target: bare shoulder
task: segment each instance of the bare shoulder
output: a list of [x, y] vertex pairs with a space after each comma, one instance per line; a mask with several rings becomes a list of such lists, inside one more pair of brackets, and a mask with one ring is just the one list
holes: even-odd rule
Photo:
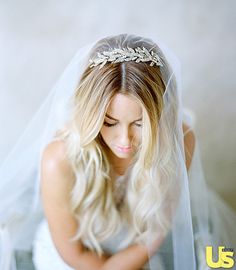
[[64, 141], [58, 141], [53, 141], [48, 144], [45, 148], [42, 155], [41, 162], [41, 191], [46, 195], [48, 192], [56, 194], [57, 192], [59, 197], [64, 193], [69, 192], [68, 188], [72, 186], [75, 178], [72, 167], [66, 155], [66, 146]]
[[183, 123], [183, 127], [184, 141], [185, 157], [186, 161], [186, 166], [188, 170], [191, 164], [192, 159], [195, 147], [195, 142], [196, 140], [194, 132], [192, 128], [190, 127], [185, 123]]
[[63, 163], [63, 159], [64, 161], [66, 157], [66, 147], [65, 142], [61, 140], [56, 140], [58, 141], [53, 141], [46, 145], [46, 146], [43, 151], [42, 160], [43, 163], [48, 165], [49, 166], [54, 166], [59, 163]]
[[65, 142], [61, 140], [56, 140], [58, 141], [53, 141], [48, 144], [45, 148], [43, 152], [41, 161], [42, 167], [46, 169], [49, 172], [55, 172], [53, 171], [58, 170], [61, 172], [66, 173], [70, 173], [70, 175], [73, 171], [69, 161], [67, 158], [66, 153], [66, 147]]

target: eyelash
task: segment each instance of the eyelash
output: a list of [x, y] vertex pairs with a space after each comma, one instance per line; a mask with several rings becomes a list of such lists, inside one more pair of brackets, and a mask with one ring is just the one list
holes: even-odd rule
[[104, 125], [108, 127], [111, 127], [116, 125], [118, 123], [112, 124], [110, 124], [106, 122], [104, 122]]
[[[104, 122], [104, 125], [108, 127], [111, 127], [117, 125], [117, 123], [113, 124], [107, 123], [109, 122]], [[143, 125], [141, 124], [137, 124], [133, 123], [138, 127], [141, 127]]]

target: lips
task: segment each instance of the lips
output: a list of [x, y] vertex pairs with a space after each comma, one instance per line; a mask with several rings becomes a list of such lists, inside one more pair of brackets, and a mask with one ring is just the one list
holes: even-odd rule
[[118, 151], [125, 153], [127, 153], [131, 151], [132, 147], [131, 146], [125, 147], [117, 146], [115, 147], [119, 150]]

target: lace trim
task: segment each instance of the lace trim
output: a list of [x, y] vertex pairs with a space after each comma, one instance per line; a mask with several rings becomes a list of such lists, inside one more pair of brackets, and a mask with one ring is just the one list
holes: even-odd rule
[[126, 193], [127, 187], [127, 179], [129, 179], [125, 176], [118, 176], [115, 181], [114, 184], [114, 188], [113, 193], [116, 206], [119, 210], [122, 207]]

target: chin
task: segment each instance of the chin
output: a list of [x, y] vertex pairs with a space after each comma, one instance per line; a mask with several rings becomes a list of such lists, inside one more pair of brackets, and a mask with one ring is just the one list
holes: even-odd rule
[[121, 159], [127, 159], [133, 157], [133, 153], [121, 153], [116, 151], [112, 151], [115, 156]]
[[118, 158], [125, 159], [132, 157], [132, 155], [122, 154], [115, 154]]

